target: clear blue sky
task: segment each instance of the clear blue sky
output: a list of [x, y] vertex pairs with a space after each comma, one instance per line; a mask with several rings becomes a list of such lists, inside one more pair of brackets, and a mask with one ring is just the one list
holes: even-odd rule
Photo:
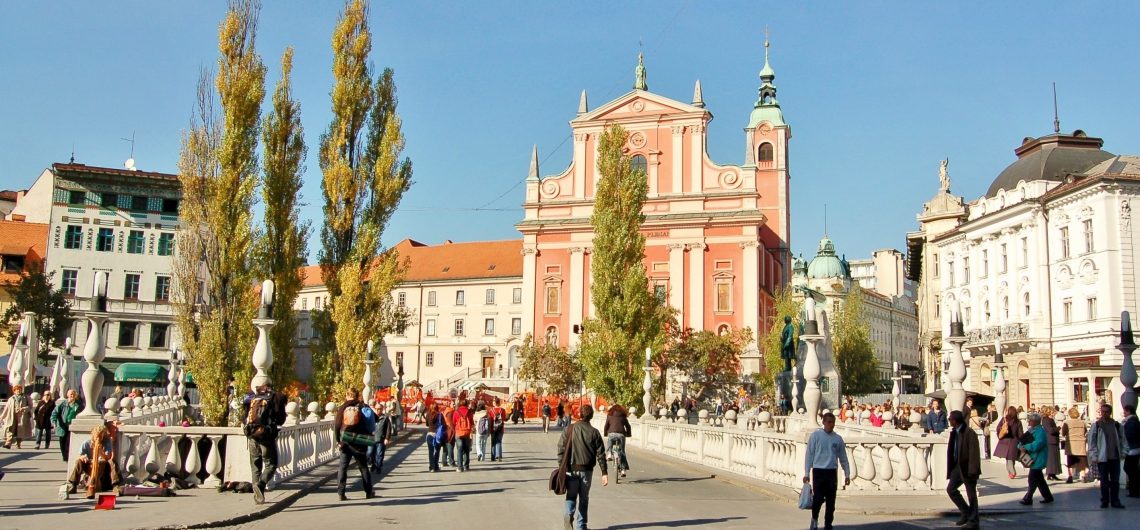
[[[688, 102], [695, 79], [701, 79], [706, 103], [716, 117], [709, 129], [709, 155], [719, 163], [743, 163], [743, 128], [756, 95], [765, 25], [771, 29], [772, 61], [785, 117], [795, 133], [791, 143], [793, 251], [811, 256], [823, 230], [823, 204], [828, 204], [829, 231], [840, 252], [854, 259], [882, 247], [904, 248], [905, 232], [916, 229], [915, 215], [938, 188], [938, 160], [949, 156], [954, 192], [976, 199], [1008, 163], [1022, 138], [1052, 132], [1051, 82], [1057, 81], [1063, 132], [1079, 128], [1106, 140], [1105, 149], [1115, 153], [1140, 153], [1140, 106], [1137, 102], [1140, 4], [1129, 2], [1012, 3], [930, 2], [444, 2], [373, 2], [371, 13], [375, 68], [394, 67], [415, 183], [385, 235], [388, 246], [407, 236], [427, 242], [515, 238], [532, 144], [538, 144], [544, 176], [561, 172], [571, 160], [568, 121], [575, 116], [580, 90], [587, 89], [592, 109], [630, 89], [640, 38], [643, 42], [650, 91]], [[45, 166], [67, 160], [74, 146], [77, 163], [119, 167], [130, 154], [130, 144], [120, 139], [136, 133], [135, 158], [140, 169], [175, 172], [180, 134], [188, 124], [199, 69], [216, 65], [216, 34], [226, 3], [212, 0], [197, 2], [2, 2], [0, 13], [0, 188], [24, 188]], [[303, 215], [320, 224], [320, 173], [316, 163], [318, 136], [329, 124], [330, 38], [340, 2], [272, 1], [263, 6], [257, 47], [270, 69], [268, 87], [277, 81], [280, 54], [288, 44], [296, 48], [294, 78], [309, 147]], [[319, 243], [310, 241], [311, 259]]]

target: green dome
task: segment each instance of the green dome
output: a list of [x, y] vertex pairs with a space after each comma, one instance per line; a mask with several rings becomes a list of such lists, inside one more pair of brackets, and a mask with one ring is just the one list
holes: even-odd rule
[[779, 106], [775, 105], [769, 106], [757, 106], [751, 113], [748, 128], [752, 129], [762, 122], [766, 121], [770, 123], [774, 126], [780, 126], [785, 124], [782, 112]]
[[848, 269], [840, 258], [836, 255], [834, 243], [826, 236], [821, 239], [817, 253], [808, 266], [807, 273], [807, 278], [821, 278], [844, 277], [849, 276]]

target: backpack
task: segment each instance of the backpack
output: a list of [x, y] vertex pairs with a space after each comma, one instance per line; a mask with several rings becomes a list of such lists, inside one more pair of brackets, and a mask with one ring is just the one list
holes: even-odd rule
[[270, 407], [269, 396], [263, 395], [257, 395], [250, 401], [249, 410], [245, 419], [244, 432], [246, 436], [258, 439], [262, 439], [271, 436], [275, 431], [276, 427]]
[[457, 412], [454, 419], [455, 425], [455, 433], [456, 437], [469, 437], [472, 431], [471, 418], [466, 414]]
[[549, 417], [551, 413], [551, 408], [549, 404], [548, 403], [543, 405], [542, 412], [544, 417]]
[[487, 433], [489, 429], [490, 425], [489, 421], [488, 416], [484, 415], [478, 422], [477, 427], [477, 434], [483, 435]]
[[504, 412], [501, 408], [497, 407], [491, 410], [490, 416], [493, 416], [492, 421], [492, 429], [496, 431], [502, 430], [503, 428], [505, 418], [504, 417]]
[[363, 426], [363, 430], [368, 433], [374, 433], [376, 428], [377, 419], [376, 414], [370, 407], [366, 406], [360, 407], [361, 423]]
[[348, 406], [343, 409], [342, 414], [342, 425], [345, 427], [352, 427], [357, 425], [360, 421], [360, 406]]

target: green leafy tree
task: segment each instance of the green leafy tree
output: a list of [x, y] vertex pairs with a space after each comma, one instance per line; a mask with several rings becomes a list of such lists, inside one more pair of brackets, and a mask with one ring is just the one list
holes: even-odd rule
[[345, 7], [332, 38], [333, 57], [332, 120], [321, 140], [319, 163], [323, 173], [324, 221], [321, 232], [322, 248], [319, 254], [323, 280], [330, 293], [328, 314], [332, 341], [319, 340], [314, 351], [314, 384], [318, 396], [338, 394], [362, 380], [366, 342], [371, 339], [379, 343], [385, 334], [406, 323], [409, 314], [397, 307], [390, 294], [406, 270], [406, 264], [392, 248], [382, 252], [381, 237], [401, 199], [411, 184], [412, 166], [408, 158], [400, 159], [404, 144], [392, 71], [386, 69], [373, 84], [369, 66], [372, 36], [368, 24], [368, 4], [363, 0], [351, 0]]
[[556, 344], [540, 339], [536, 341], [531, 334], [527, 334], [519, 348], [521, 363], [519, 378], [523, 380], [541, 380], [545, 385], [546, 394], [567, 394], [577, 392], [580, 388], [582, 381], [582, 369], [577, 358]]
[[262, 134], [264, 149], [262, 198], [265, 206], [265, 226], [254, 250], [254, 259], [258, 272], [275, 283], [274, 301], [276, 324], [270, 331], [270, 342], [274, 356], [274, 362], [270, 369], [270, 379], [280, 388], [294, 382], [296, 378], [293, 350], [295, 344], [298, 322], [292, 307], [305, 279], [299, 272], [305, 264], [306, 243], [310, 224], [299, 220], [300, 194], [306, 151], [300, 114], [300, 103], [293, 99], [291, 88], [291, 75], [293, 50], [290, 46], [284, 53], [282, 59], [282, 75], [272, 96], [273, 108], [264, 120]]
[[784, 326], [784, 316], [792, 317], [793, 328], [797, 334], [794, 339], [798, 342], [798, 333], [801, 323], [801, 306], [790, 286], [784, 286], [777, 289], [773, 296], [774, 314], [769, 321], [767, 330], [760, 343], [763, 361], [762, 370], [754, 376], [757, 384], [757, 390], [762, 394], [775, 395], [775, 377], [784, 370], [784, 361], [782, 357], [782, 344], [781, 337]]
[[870, 330], [863, 306], [864, 302], [862, 289], [854, 285], [832, 319], [832, 340], [835, 353], [835, 361], [844, 393], [850, 395], [861, 395], [881, 390], [881, 383], [878, 376], [878, 364], [870, 339]]
[[721, 335], [707, 330], [695, 331], [687, 328], [681, 335], [679, 341], [669, 349], [669, 357], [673, 362], [671, 368], [689, 376], [688, 394], [699, 402], [735, 394], [736, 389], [740, 382], [740, 358], [745, 348], [752, 340], [753, 334], [750, 328], [743, 328]]
[[0, 329], [6, 332], [9, 346], [15, 344], [19, 331], [19, 323], [24, 319], [24, 313], [30, 311], [35, 313], [36, 326], [40, 343], [38, 358], [45, 363], [50, 362], [50, 349], [62, 347], [73, 319], [68, 299], [62, 289], [55, 289], [51, 286], [54, 273], [46, 273], [38, 265], [30, 265], [21, 273], [19, 281], [3, 286], [13, 303], [0, 317]]
[[251, 323], [258, 302], [251, 265], [254, 236], [252, 213], [258, 168], [257, 155], [261, 103], [264, 97], [265, 68], [255, 50], [258, 4], [251, 0], [232, 0], [227, 15], [219, 29], [219, 71], [213, 82], [222, 114], [216, 116], [214, 94], [210, 89], [209, 74], [204, 72], [199, 79], [197, 108], [189, 129], [183, 136], [179, 164], [179, 174], [183, 195], [180, 205], [180, 230], [174, 261], [176, 319], [188, 358], [188, 369], [193, 374], [201, 396], [202, 411], [207, 425], [223, 425], [227, 417], [227, 386], [231, 378], [243, 385], [253, 375], [249, 357], [254, 341], [254, 328]]
[[584, 322], [579, 354], [586, 373], [587, 386], [617, 403], [634, 404], [640, 400], [645, 348], [661, 351], [666, 342], [671, 311], [666, 304], [660, 303], [650, 290], [644, 264], [645, 237], [639, 230], [645, 219], [642, 210], [647, 194], [648, 183], [644, 171], [631, 169], [630, 158], [622, 152], [629, 134], [617, 124], [606, 127], [599, 144], [598, 161], [599, 179], [591, 222], [595, 236], [591, 264], [592, 281], [591, 294], [597, 317]]

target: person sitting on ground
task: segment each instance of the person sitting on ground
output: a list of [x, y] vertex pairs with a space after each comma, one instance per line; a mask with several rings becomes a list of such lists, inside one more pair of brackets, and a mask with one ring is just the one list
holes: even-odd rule
[[97, 492], [111, 491], [121, 485], [122, 481], [114, 450], [115, 432], [113, 425], [105, 423], [96, 426], [91, 433], [91, 438], [82, 444], [78, 458], [67, 478], [67, 492], [73, 494], [82, 480], [83, 476], [87, 476], [87, 489], [86, 498], [92, 499]]

